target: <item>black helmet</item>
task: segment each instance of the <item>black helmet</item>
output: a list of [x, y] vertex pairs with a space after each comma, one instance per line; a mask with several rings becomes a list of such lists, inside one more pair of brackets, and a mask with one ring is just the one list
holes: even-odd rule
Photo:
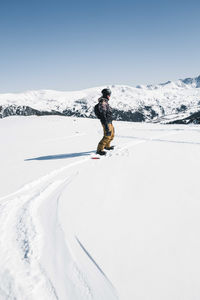
[[106, 88], [102, 90], [101, 93], [102, 93], [104, 97], [110, 96], [111, 94], [111, 90], [108, 88]]

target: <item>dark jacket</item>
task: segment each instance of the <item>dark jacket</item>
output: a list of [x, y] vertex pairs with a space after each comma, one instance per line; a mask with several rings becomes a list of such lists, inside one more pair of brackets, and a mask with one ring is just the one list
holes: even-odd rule
[[101, 97], [100, 99], [99, 97], [99, 110], [100, 114], [101, 118], [100, 116], [101, 123], [107, 127], [108, 124], [112, 123], [112, 109], [109, 104], [108, 101], [108, 99], [106, 98]]

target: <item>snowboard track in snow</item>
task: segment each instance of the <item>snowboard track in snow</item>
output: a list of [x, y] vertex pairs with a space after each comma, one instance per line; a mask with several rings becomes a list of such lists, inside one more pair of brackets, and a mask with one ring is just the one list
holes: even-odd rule
[[[0, 268], [4, 270], [8, 269], [13, 282], [15, 283], [13, 287], [8, 290], [5, 286], [1, 287], [5, 295], [11, 298], [1, 298], [4, 299], [15, 299], [15, 294], [17, 299], [29, 299], [28, 295], [31, 294], [30, 299], [36, 299], [38, 285], [43, 291], [44, 299], [59, 299], [56, 293], [56, 289], [47, 274], [43, 266], [40, 258], [44, 247], [43, 242], [45, 233], [38, 217], [38, 209], [43, 201], [49, 198], [51, 194], [59, 190], [63, 182], [57, 181], [36, 188], [34, 187], [19, 193], [21, 194], [8, 199], [2, 204], [3, 208], [3, 215], [1, 211], [1, 226], [6, 228], [5, 232], [7, 231], [10, 235], [5, 235], [1, 245], [1, 249], [4, 253], [5, 264]], [[19, 276], [16, 275], [15, 263], [19, 271]]]
[[[45, 233], [41, 218], [38, 217], [38, 211], [43, 203], [50, 200], [55, 202], [56, 212], [54, 211], [56, 222], [58, 222], [57, 217], [58, 201], [63, 189], [78, 175], [77, 171], [66, 175], [65, 172], [74, 167], [90, 161], [90, 156], [57, 169], [27, 184], [15, 192], [0, 198], [0, 224], [3, 233], [0, 245], [1, 252], [3, 253], [4, 260], [1, 264], [0, 279], [0, 293], [1, 299], [18, 299], [22, 300], [33, 299], [37, 299], [38, 289], [44, 295], [44, 300], [60, 299], [55, 286], [42, 263], [41, 259], [44, 247], [45, 237]], [[74, 280], [72, 277], [72, 285], [76, 286], [78, 281], [82, 288], [84, 295], [87, 295], [87, 299], [93, 299], [92, 292], [82, 272], [74, 260], [72, 270], [73, 268]], [[143, 143], [151, 141], [153, 139], [141, 139], [137, 141], [133, 141], [109, 153], [107, 157], [113, 157], [126, 154], [128, 148]], [[110, 282], [104, 273], [78, 239], [76, 238], [77, 242], [82, 250], [89, 258], [106, 279]], [[168, 133], [161, 136], [171, 135], [177, 133]]]
[[[53, 201], [57, 201], [56, 208], [56, 220], [57, 218], [57, 213], [59, 196], [62, 192], [78, 173], [76, 172], [67, 177], [62, 173], [74, 166], [84, 163], [87, 159], [82, 159], [47, 174], [26, 185], [17, 191], [4, 197], [0, 198], [0, 223], [4, 234], [1, 240], [1, 252], [3, 252], [4, 261], [1, 266], [0, 278], [5, 278], [5, 272], [7, 272], [7, 281], [9, 284], [0, 281], [0, 299], [18, 299], [22, 300], [33, 299], [37, 299], [37, 289], [41, 289], [40, 294], [44, 295], [44, 299], [60, 299], [56, 292], [56, 288], [46, 272], [41, 259], [44, 246], [45, 232], [38, 215], [38, 211], [43, 202], [51, 200], [50, 198], [53, 196]], [[87, 295], [87, 299], [93, 299], [92, 293], [91, 289], [84, 278], [84, 275], [74, 260], [71, 269], [72, 277], [71, 275], [72, 284], [81, 290], [82, 294]], [[18, 265], [19, 274], [16, 276], [17, 271], [13, 266]], [[58, 178], [61, 173], [65, 178], [61, 180]]]

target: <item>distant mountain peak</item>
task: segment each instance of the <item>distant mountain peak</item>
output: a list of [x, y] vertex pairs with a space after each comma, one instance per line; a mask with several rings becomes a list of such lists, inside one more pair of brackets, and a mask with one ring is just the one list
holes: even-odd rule
[[200, 88], [200, 74], [199, 76], [192, 78], [188, 77], [190, 78], [181, 79], [174, 81], [170, 81], [170, 80], [163, 83], [155, 84], [141, 85], [137, 85], [136, 88], [140, 89], [144, 89], [153, 90], [165, 88], [173, 89], [180, 88]]
[[198, 88], [200, 87], [200, 75], [194, 78], [186, 78], [182, 80], [181, 80], [184, 84], [188, 85], [192, 85], [190, 86]]

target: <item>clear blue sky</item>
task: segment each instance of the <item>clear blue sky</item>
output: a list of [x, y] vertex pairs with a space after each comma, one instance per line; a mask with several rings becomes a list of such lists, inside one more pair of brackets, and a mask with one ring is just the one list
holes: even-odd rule
[[71, 1], [65, 0], [28, 0], [24, 1], [18, 0], [1, 0], [0, 5], [0, 92], [17, 92], [32, 89], [76, 90], [96, 86], [110, 84], [125, 84], [132, 85], [152, 83], [199, 75], [200, 71], [200, 1], [194, 0], [187, 1], [171, 0], [159, 1], [143, 0], [100, 0], [77, 0]]

